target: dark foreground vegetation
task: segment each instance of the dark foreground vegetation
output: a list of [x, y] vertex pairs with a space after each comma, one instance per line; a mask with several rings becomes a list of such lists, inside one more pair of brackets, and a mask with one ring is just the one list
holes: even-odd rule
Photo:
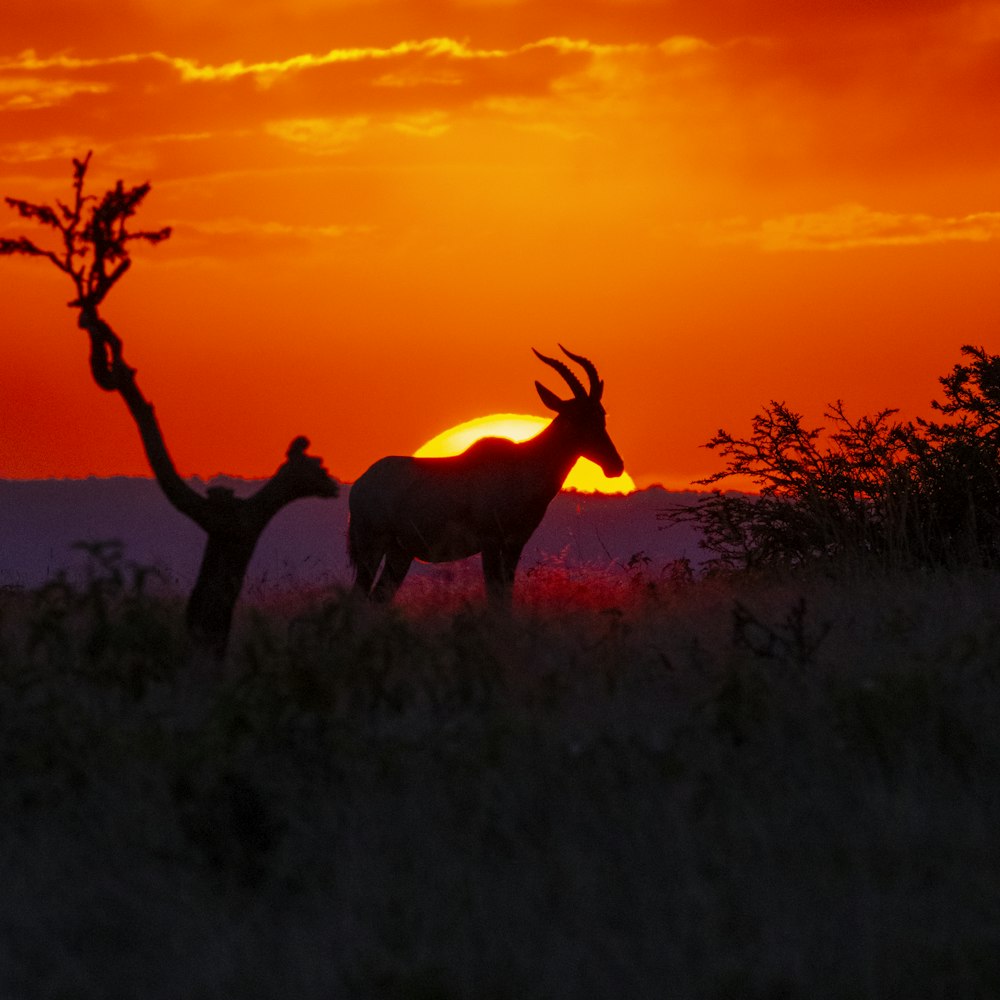
[[339, 595], [263, 594], [238, 619], [226, 668], [190, 663], [180, 600], [156, 592], [155, 581], [105, 546], [94, 548], [91, 580], [0, 595], [0, 927], [0, 995], [23, 998], [518, 998], [778, 998], [993, 997], [1000, 991], [1000, 577], [978, 569], [859, 576], [719, 577], [695, 581], [641, 563], [599, 571], [542, 565], [519, 581], [512, 615], [495, 614], [470, 601], [461, 576], [449, 591], [408, 580], [396, 608], [371, 608]]

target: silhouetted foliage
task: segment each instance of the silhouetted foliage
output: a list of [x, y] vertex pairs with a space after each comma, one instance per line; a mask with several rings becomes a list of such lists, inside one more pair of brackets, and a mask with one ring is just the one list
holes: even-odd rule
[[45, 257], [72, 279], [77, 291], [77, 298], [69, 305], [95, 309], [131, 264], [127, 244], [137, 240], [157, 244], [172, 235], [170, 226], [158, 230], [130, 232], [126, 227], [151, 189], [149, 182], [127, 189], [121, 180], [99, 200], [83, 193], [86, 174], [92, 156], [89, 152], [83, 160], [73, 158], [73, 184], [74, 196], [71, 206], [56, 200], [56, 208], [9, 197], [4, 199], [21, 217], [58, 231], [62, 244], [61, 251], [44, 249], [25, 237], [14, 239], [0, 239], [0, 255], [19, 254]]
[[834, 430], [803, 427], [802, 417], [782, 402], [773, 402], [753, 419], [751, 436], [741, 439], [721, 429], [706, 445], [726, 458], [726, 468], [699, 482], [712, 485], [734, 475], [750, 478], [759, 488], [759, 496], [715, 491], [695, 503], [665, 513], [668, 521], [693, 521], [704, 531], [704, 546], [715, 553], [712, 568], [794, 567], [847, 552], [885, 555], [895, 543], [889, 516], [910, 429], [892, 419], [896, 411], [888, 409], [852, 421], [840, 400], [831, 405], [827, 413]]
[[961, 352], [970, 362], [956, 364], [951, 373], [940, 378], [946, 399], [931, 402], [934, 409], [950, 419], [944, 422], [919, 420], [911, 441], [911, 481], [927, 526], [929, 548], [925, 558], [935, 562], [955, 561], [993, 565], [1000, 561], [1000, 356], [988, 354], [984, 348], [964, 345]]
[[900, 566], [996, 564], [1000, 551], [1000, 358], [968, 345], [961, 350], [971, 360], [940, 379], [946, 400], [932, 404], [948, 421], [903, 423], [893, 419], [897, 411], [889, 408], [853, 421], [839, 400], [826, 411], [832, 427], [804, 428], [801, 415], [774, 401], [752, 420], [750, 436], [739, 437], [721, 429], [705, 446], [722, 454], [726, 468], [699, 482], [712, 485], [734, 476], [749, 478], [759, 489], [758, 495], [715, 490], [695, 503], [663, 512], [668, 522], [694, 522], [704, 533], [704, 546], [714, 554], [709, 569], [752, 569], [801, 566], [821, 560], [845, 560], [887, 568]]
[[78, 325], [89, 334], [91, 376], [102, 390], [119, 392], [137, 425], [151, 469], [169, 502], [205, 530], [208, 538], [200, 573], [188, 604], [186, 620], [191, 638], [218, 659], [225, 655], [233, 612], [257, 539], [276, 512], [295, 499], [312, 496], [335, 497], [339, 489], [317, 457], [307, 455], [308, 439], [300, 436], [291, 441], [284, 462], [269, 482], [250, 498], [238, 498], [227, 488], [209, 489], [206, 497], [195, 491], [176, 471], [153, 408], [136, 384], [136, 371], [124, 361], [122, 340], [97, 311], [111, 289], [130, 267], [129, 244], [138, 241], [158, 244], [170, 236], [171, 228], [132, 231], [128, 226], [151, 188], [149, 182], [127, 189], [120, 180], [99, 199], [83, 192], [91, 153], [84, 158], [73, 160], [73, 198], [70, 205], [57, 200], [55, 207], [9, 198], [5, 200], [21, 217], [57, 231], [62, 245], [56, 250], [46, 249], [25, 237], [0, 239], [0, 255], [22, 255], [46, 258], [71, 279], [77, 295], [68, 305], [79, 310]]

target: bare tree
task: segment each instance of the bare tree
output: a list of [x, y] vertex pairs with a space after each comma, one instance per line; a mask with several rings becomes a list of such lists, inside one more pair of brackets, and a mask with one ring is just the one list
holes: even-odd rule
[[130, 267], [129, 244], [137, 240], [156, 244], [170, 237], [170, 227], [153, 231], [129, 230], [129, 224], [150, 189], [149, 182], [127, 189], [120, 180], [99, 199], [83, 192], [90, 154], [81, 159], [73, 159], [73, 198], [70, 204], [40, 205], [13, 198], [4, 199], [21, 217], [56, 231], [62, 241], [58, 250], [46, 249], [25, 237], [0, 239], [0, 255], [24, 255], [46, 258], [73, 281], [77, 296], [68, 305], [78, 310], [78, 325], [89, 335], [91, 375], [100, 389], [120, 394], [136, 424], [153, 474], [170, 503], [206, 531], [207, 541], [201, 567], [186, 609], [187, 630], [196, 646], [219, 659], [224, 656], [230, 634], [233, 613], [257, 540], [274, 515], [290, 502], [303, 497], [336, 497], [339, 489], [319, 458], [307, 454], [308, 440], [300, 435], [291, 442], [284, 461], [270, 480], [249, 498], [238, 498], [230, 488], [212, 487], [202, 496], [178, 474], [167, 447], [153, 407], [137, 385], [136, 372], [124, 359], [122, 340], [99, 314], [99, 305]]

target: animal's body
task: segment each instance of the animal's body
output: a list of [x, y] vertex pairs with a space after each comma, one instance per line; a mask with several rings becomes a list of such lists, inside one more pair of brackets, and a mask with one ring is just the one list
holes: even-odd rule
[[507, 602], [520, 554], [578, 458], [584, 456], [600, 464], [606, 476], [620, 476], [624, 465], [605, 429], [605, 412], [600, 402], [603, 385], [590, 361], [565, 352], [587, 370], [591, 383], [589, 393], [562, 362], [537, 355], [561, 373], [573, 390], [574, 398], [564, 401], [536, 382], [541, 399], [558, 414], [535, 438], [519, 443], [497, 438], [482, 438], [458, 456], [440, 458], [386, 457], [374, 463], [356, 482], [350, 492], [349, 553], [356, 572], [356, 588], [376, 600], [391, 600], [414, 559], [434, 563], [450, 561], [482, 553], [484, 578], [491, 599]]

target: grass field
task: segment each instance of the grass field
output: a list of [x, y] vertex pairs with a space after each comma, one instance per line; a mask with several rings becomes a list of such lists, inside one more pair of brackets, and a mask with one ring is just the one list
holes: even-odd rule
[[1000, 576], [983, 573], [689, 580], [678, 568], [661, 575], [639, 561], [635, 566], [573, 570], [553, 562], [520, 577], [513, 614], [500, 616], [480, 606], [472, 576], [408, 581], [397, 607], [374, 609], [330, 593], [251, 593], [221, 672], [185, 652], [179, 601], [107, 564], [85, 583], [0, 594], [0, 995], [11, 998], [185, 1000], [236, 998], [552, 998], [985, 998], [1000, 995]]

